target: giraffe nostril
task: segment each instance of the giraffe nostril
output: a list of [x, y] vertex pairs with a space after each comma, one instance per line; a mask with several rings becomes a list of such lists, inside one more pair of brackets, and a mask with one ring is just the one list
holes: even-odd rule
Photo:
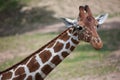
[[96, 39], [96, 43], [99, 43], [101, 41], [98, 39]]
[[101, 39], [99, 38], [97, 38], [97, 43], [101, 43]]

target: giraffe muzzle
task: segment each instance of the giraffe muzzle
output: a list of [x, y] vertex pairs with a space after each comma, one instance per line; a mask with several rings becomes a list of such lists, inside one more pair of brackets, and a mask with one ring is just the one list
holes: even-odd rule
[[101, 49], [103, 46], [102, 40], [99, 38], [94, 37], [90, 40], [92, 41], [90, 42], [93, 47], [97, 50]]

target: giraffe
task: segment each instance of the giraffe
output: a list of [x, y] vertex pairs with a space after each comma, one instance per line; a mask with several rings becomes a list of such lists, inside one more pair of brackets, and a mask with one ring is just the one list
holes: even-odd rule
[[1, 72], [0, 73], [0, 80], [44, 80], [47, 75], [61, 62], [72, 52], [79, 43], [80, 41], [84, 41], [90, 43], [94, 48], [98, 50], [102, 48], [103, 44], [102, 41], [97, 32], [97, 28], [99, 24], [102, 24], [105, 20], [109, 14], [101, 15], [96, 18], [93, 17], [90, 9], [88, 5], [84, 5], [86, 6], [80, 6], [79, 9], [79, 15], [77, 19], [73, 20], [67, 18], [63, 18], [63, 19], [65, 23], [68, 28], [59, 35], [45, 45], [41, 48], [36, 51], [32, 54], [20, 62], [5, 70]]

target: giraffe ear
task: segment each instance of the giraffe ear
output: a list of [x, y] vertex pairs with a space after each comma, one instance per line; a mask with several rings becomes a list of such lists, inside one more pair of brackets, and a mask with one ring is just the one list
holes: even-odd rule
[[98, 24], [103, 24], [107, 18], [108, 17], [108, 13], [100, 15], [95, 18], [98, 22]]
[[67, 18], [62, 18], [63, 22], [65, 23], [66, 27], [69, 27], [67, 28], [71, 27], [77, 23], [77, 20], [76, 19], [74, 20]]

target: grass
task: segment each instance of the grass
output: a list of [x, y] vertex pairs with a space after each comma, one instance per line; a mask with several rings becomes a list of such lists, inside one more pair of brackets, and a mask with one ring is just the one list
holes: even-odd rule
[[[28, 35], [19, 35], [6, 37], [2, 38], [4, 37], [0, 37], [0, 46], [1, 44], [0, 49], [1, 52], [7, 50], [12, 50], [18, 48], [19, 50], [19, 47], [25, 47], [31, 49], [35, 47], [36, 49], [36, 45], [38, 47], [37, 45], [43, 45], [45, 42], [50, 41], [48, 39], [53, 37], [57, 34], [54, 34], [50, 33], [50, 35], [42, 34]], [[34, 43], [36, 44], [33, 44]]]
[[[120, 44], [119, 45], [120, 37], [118, 37], [120, 33], [120, 31], [119, 30], [100, 30], [99, 33], [104, 43], [104, 47], [100, 50], [98, 51], [93, 49], [88, 43], [82, 42], [80, 44], [71, 55], [70, 55], [56, 68], [55, 69], [47, 78], [46, 80], [57, 80], [55, 79], [62, 80], [62, 79], [66, 80], [77, 77], [80, 77], [86, 75], [103, 75], [111, 72], [118, 71], [116, 67], [113, 65], [111, 65], [105, 64], [106, 57], [113, 51], [117, 50], [118, 49]], [[32, 34], [30, 35], [26, 34], [13, 36], [5, 37], [0, 38], [0, 54], [2, 54], [2, 51], [5, 55], [5, 51], [14, 51], [14, 49], [16, 53], [10, 53], [11, 55], [15, 55], [14, 59], [9, 60], [9, 59], [4, 62], [0, 64], [0, 70], [3, 70], [8, 67], [20, 61], [28, 55], [30, 54], [26, 54], [23, 52], [26, 52], [26, 50], [31, 53], [43, 45], [47, 42], [51, 40], [53, 38], [59, 34], [57, 33], [40, 34], [36, 33], [38, 34]], [[19, 56], [20, 54], [20, 53], [24, 53], [24, 54], [23, 56]]]
[[20, 57], [16, 56], [14, 59], [10, 60], [6, 60], [6, 62], [5, 62], [0, 66], [0, 70], [3, 70], [9, 66], [13, 65], [13, 64], [18, 62], [19, 61], [25, 57]]

